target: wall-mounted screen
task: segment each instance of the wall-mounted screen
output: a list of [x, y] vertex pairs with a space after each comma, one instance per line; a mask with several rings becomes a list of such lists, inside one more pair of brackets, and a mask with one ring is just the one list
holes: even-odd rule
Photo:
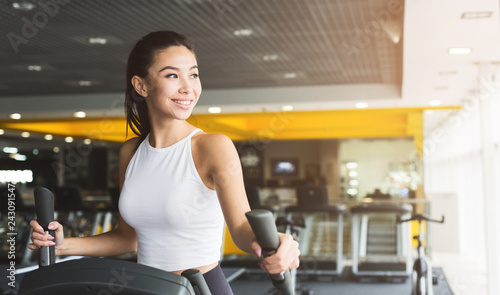
[[298, 158], [284, 158], [282, 159], [272, 159], [271, 162], [271, 171], [273, 176], [298, 176], [299, 174]]

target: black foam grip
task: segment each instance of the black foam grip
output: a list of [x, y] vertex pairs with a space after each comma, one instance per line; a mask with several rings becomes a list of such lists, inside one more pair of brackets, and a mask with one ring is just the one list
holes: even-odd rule
[[263, 251], [270, 253], [268, 254], [263, 253], [264, 256], [267, 256], [273, 252], [277, 250], [280, 244], [276, 225], [275, 223], [273, 214], [270, 211], [262, 209], [257, 209], [246, 213], [246, 216], [255, 235], [258, 243], [261, 247]]
[[34, 191], [35, 204], [36, 210], [37, 219], [38, 223], [42, 226], [44, 230], [48, 230], [47, 225], [54, 220], [54, 197], [50, 190], [43, 187], [36, 187]]
[[[36, 187], [34, 191], [35, 205], [36, 213], [38, 222], [43, 228], [46, 233], [54, 236], [54, 231], [48, 230], [48, 224], [54, 220], [54, 197], [50, 190], [42, 187]], [[53, 245], [49, 247], [41, 247], [39, 251], [39, 266], [41, 267], [50, 265], [55, 263], [55, 249]]]
[[194, 290], [197, 295], [211, 295], [211, 293], [201, 273], [198, 269], [189, 269], [182, 272], [181, 275], [187, 278], [190, 282]]
[[[253, 231], [256, 237], [257, 242], [261, 246], [263, 255], [266, 256], [272, 255], [278, 248], [280, 244], [279, 240], [278, 233], [273, 214], [270, 211], [262, 209], [256, 209], [246, 213], [246, 216]], [[292, 280], [290, 277], [290, 272], [286, 271], [284, 275], [278, 274], [270, 274], [273, 285], [285, 295], [295, 295], [295, 289]]]

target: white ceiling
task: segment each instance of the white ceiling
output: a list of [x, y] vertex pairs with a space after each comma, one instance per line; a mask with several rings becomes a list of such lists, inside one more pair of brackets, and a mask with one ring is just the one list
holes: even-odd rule
[[[91, 116], [122, 115], [122, 78], [126, 55], [132, 43], [146, 31], [157, 29], [157, 24], [170, 10], [155, 9], [150, 3], [162, 8], [169, 2], [180, 16], [168, 24], [169, 28], [184, 30], [196, 40], [204, 90], [195, 112], [204, 114], [209, 106], [220, 106], [224, 112], [246, 112], [279, 110], [283, 105], [293, 105], [296, 110], [333, 109], [351, 109], [358, 102], [367, 102], [369, 108], [428, 106], [430, 100], [440, 99], [442, 105], [457, 105], [477, 92], [479, 75], [494, 75], [500, 58], [500, 34], [499, 1], [489, 0], [336, 0], [301, 1], [297, 0], [265, 1], [218, 0], [122, 1], [109, 0], [97, 2], [87, 1], [66, 3], [27, 44], [20, 44], [20, 53], [13, 54], [10, 44], [0, 45], [0, 121], [13, 112], [23, 113], [23, 118], [35, 117], [70, 117], [73, 111], [85, 111]], [[101, 46], [104, 57], [89, 70], [84, 66], [92, 60], [91, 47], [81, 42], [93, 31], [106, 33], [112, 44]], [[20, 32], [23, 24], [19, 12], [7, 12], [13, 1], [4, 1], [2, 9], [3, 37], [10, 32]], [[78, 74], [79, 67], [97, 77], [106, 77], [88, 91], [82, 91], [67, 81], [82, 79]], [[236, 40], [232, 32], [242, 28], [251, 28], [254, 32], [254, 39]], [[92, 24], [103, 20], [128, 22], [125, 27], [114, 26], [101, 30]], [[49, 70], [36, 73], [25, 73], [26, 65], [36, 62], [43, 64]], [[464, 12], [493, 12], [489, 18], [462, 19]], [[447, 50], [453, 47], [470, 47], [473, 51], [467, 55], [448, 55]], [[126, 17], [132, 8], [144, 14], [136, 14], [142, 21], [140, 29]], [[400, 44], [390, 43], [388, 31], [394, 27], [396, 32], [402, 27]], [[276, 63], [264, 63], [261, 56], [276, 52], [280, 55]], [[283, 74], [294, 71], [298, 76], [294, 79], [282, 79]], [[78, 50], [78, 56], [70, 55], [79, 48], [88, 49], [88, 55]], [[78, 47], [65, 44], [63, 39], [71, 39]], [[50, 50], [59, 46], [66, 51], [54, 53]], [[382, 23], [386, 24], [383, 33], [375, 26]], [[66, 64], [56, 65], [64, 59], [69, 59]]]

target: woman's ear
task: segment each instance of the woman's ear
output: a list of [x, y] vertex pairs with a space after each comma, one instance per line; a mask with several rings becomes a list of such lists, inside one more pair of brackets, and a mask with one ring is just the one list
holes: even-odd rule
[[132, 77], [131, 82], [134, 88], [137, 93], [138, 94], [145, 98], [148, 97], [147, 87], [143, 78], [140, 77], [136, 75]]

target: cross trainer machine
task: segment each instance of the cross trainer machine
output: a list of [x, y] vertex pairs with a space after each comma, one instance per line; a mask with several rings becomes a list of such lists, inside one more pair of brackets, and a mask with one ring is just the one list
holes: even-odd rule
[[[180, 275], [128, 261], [98, 258], [87, 258], [59, 263], [55, 264], [54, 246], [49, 247], [41, 247], [39, 255], [39, 268], [26, 274], [23, 279], [17, 294], [22, 295], [63, 295], [72, 294], [93, 295], [116, 294], [139, 295], [211, 295], [201, 273], [195, 269], [186, 270]], [[247, 213], [247, 217], [264, 252], [270, 254], [278, 248], [279, 242], [276, 227], [269, 227], [265, 216], [268, 211], [262, 210], [265, 212]], [[35, 203], [38, 222], [48, 232], [47, 226], [54, 218], [54, 196], [47, 188], [37, 187], [35, 191]], [[277, 274], [272, 276], [273, 283], [285, 295], [294, 295], [288, 273], [283, 276]], [[273, 224], [272, 214], [269, 212]]]

